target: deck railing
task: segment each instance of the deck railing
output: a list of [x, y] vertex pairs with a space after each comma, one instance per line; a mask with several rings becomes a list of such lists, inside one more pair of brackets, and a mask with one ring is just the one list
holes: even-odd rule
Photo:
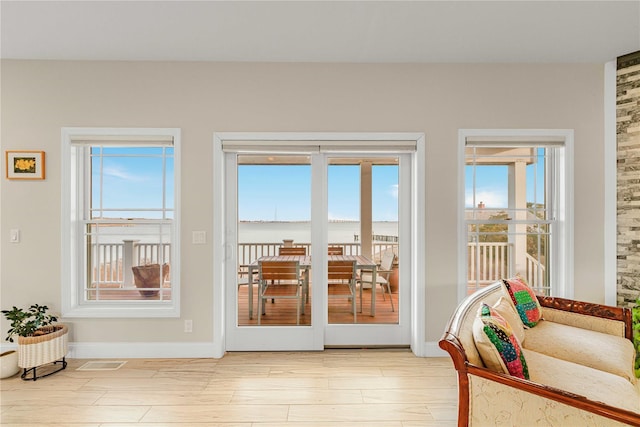
[[[156, 263], [171, 263], [171, 244], [140, 243], [131, 239], [122, 243], [100, 244], [91, 244], [92, 288], [99, 284], [118, 287], [133, 286], [132, 266]], [[508, 243], [468, 243], [468, 285], [474, 287], [483, 286], [509, 276], [512, 269], [509, 263], [513, 261], [512, 246]], [[239, 243], [237, 257], [239, 266], [246, 266], [262, 256], [273, 256], [278, 254], [281, 243]], [[522, 272], [530, 285], [541, 290], [547, 288], [546, 269], [544, 264], [527, 254], [526, 259], [526, 271]], [[383, 252], [391, 250], [398, 256], [398, 244], [389, 242], [373, 242], [373, 260], [379, 263]], [[347, 242], [349, 243], [330, 243], [330, 246], [342, 246], [344, 255], [360, 255], [360, 243]], [[307, 253], [311, 254], [311, 245], [307, 243], [295, 243], [294, 246], [307, 248]]]
[[[512, 264], [514, 262], [513, 245], [505, 242], [469, 242], [467, 248], [467, 257], [468, 262], [467, 275], [468, 284], [470, 289], [481, 287], [512, 275], [515, 268]], [[545, 265], [529, 254], [525, 254], [525, 271], [519, 273], [523, 275], [528, 284], [533, 288], [537, 290], [543, 291], [547, 289], [546, 270]]]
[[95, 287], [107, 285], [111, 287], [117, 287], [121, 288], [133, 286], [134, 282], [132, 270], [133, 266], [157, 263], [162, 264], [171, 262], [171, 243], [158, 244], [154, 243], [140, 243], [134, 240], [125, 240], [121, 243], [91, 244], [91, 264], [92, 280], [91, 287]]
[[[250, 264], [257, 259], [263, 256], [274, 256], [278, 254], [279, 248], [284, 245], [280, 243], [238, 243], [238, 264], [241, 268]], [[392, 250], [397, 256], [398, 252], [398, 244], [390, 242], [373, 242], [373, 257], [375, 262], [380, 262], [383, 252], [387, 250]], [[343, 255], [360, 255], [361, 251], [360, 243], [347, 242], [349, 243], [328, 243], [332, 247], [343, 247]], [[307, 254], [311, 255], [312, 250], [310, 243], [294, 243], [293, 247], [302, 247], [306, 248]]]

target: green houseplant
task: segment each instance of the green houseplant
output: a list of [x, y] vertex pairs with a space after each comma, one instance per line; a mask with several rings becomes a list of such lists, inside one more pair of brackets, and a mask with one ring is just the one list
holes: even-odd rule
[[636, 378], [640, 378], [640, 296], [636, 301], [636, 305], [632, 309], [632, 319], [633, 331], [634, 345], [636, 350], [635, 371]]
[[[67, 364], [65, 359], [68, 347], [67, 337], [68, 329], [65, 324], [56, 324], [58, 317], [50, 314], [47, 306], [33, 304], [27, 310], [13, 306], [11, 310], [1, 310], [2, 314], [11, 322], [6, 339], [14, 343], [14, 336], [17, 336], [18, 346], [18, 365], [23, 369], [22, 378], [35, 380], [66, 368]], [[41, 376], [37, 376], [37, 368], [52, 363], [56, 365], [61, 362], [60, 368]], [[31, 378], [26, 378], [29, 373], [33, 374]]]
[[23, 337], [27, 337], [36, 335], [43, 335], [44, 333], [40, 328], [50, 325], [57, 321], [57, 317], [48, 313], [48, 307], [35, 304], [30, 306], [28, 310], [18, 308], [14, 306], [11, 310], [1, 310], [2, 314], [11, 322], [11, 328], [8, 330], [6, 340], [14, 342], [13, 338], [15, 335]]

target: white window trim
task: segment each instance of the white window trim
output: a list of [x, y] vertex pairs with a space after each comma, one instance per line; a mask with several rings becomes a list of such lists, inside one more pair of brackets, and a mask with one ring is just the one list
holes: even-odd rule
[[466, 265], [467, 237], [465, 217], [465, 146], [468, 138], [495, 138], [503, 140], [520, 141], [561, 140], [564, 146], [563, 155], [557, 156], [556, 163], [563, 171], [558, 178], [559, 199], [558, 237], [554, 250], [557, 255], [552, 261], [556, 264], [551, 282], [551, 294], [558, 297], [573, 298], [574, 294], [573, 278], [574, 274], [574, 254], [573, 229], [574, 225], [573, 210], [574, 178], [573, 151], [574, 131], [565, 129], [460, 129], [458, 133], [458, 227], [458, 301], [462, 301], [467, 296], [467, 269]]
[[[388, 141], [375, 146], [383, 153], [389, 151], [383, 147], [390, 144], [396, 144], [395, 150], [401, 145], [409, 145], [409, 149], [416, 151], [413, 158], [411, 179], [415, 194], [415, 205], [410, 206], [413, 212], [413, 221], [410, 227], [415, 231], [417, 238], [412, 240], [411, 287], [411, 332], [410, 343], [412, 351], [418, 356], [436, 355], [441, 356], [442, 352], [435, 343], [428, 343], [424, 340], [426, 327], [425, 300], [425, 288], [424, 281], [417, 278], [425, 278], [425, 265], [423, 259], [425, 252], [425, 208], [426, 204], [425, 193], [426, 172], [425, 135], [421, 133], [370, 133], [312, 132], [308, 133], [282, 132], [248, 133], [232, 132], [226, 133], [222, 132], [213, 134], [213, 186], [214, 196], [213, 247], [213, 264], [215, 273], [213, 282], [214, 328], [214, 344], [216, 348], [214, 357], [222, 357], [226, 349], [226, 331], [224, 302], [226, 297], [224, 286], [225, 263], [230, 252], [234, 250], [233, 245], [227, 244], [224, 234], [225, 208], [224, 202], [225, 184], [225, 170], [223, 146], [231, 143], [241, 145], [248, 141], [250, 145], [257, 141], [279, 143], [286, 141], [295, 141], [295, 146], [300, 146], [301, 141], [305, 142], [304, 150], [320, 151], [318, 145], [308, 141], [346, 141], [350, 144], [356, 141]], [[370, 142], [361, 143], [366, 150], [371, 150]], [[337, 142], [335, 151], [340, 152]], [[278, 147], [274, 146], [274, 151], [279, 151]]]
[[[66, 127], [61, 130], [62, 141], [61, 178], [61, 238], [62, 252], [61, 256], [62, 316], [69, 318], [133, 318], [180, 317], [180, 227], [180, 129], [176, 128], [86, 128]], [[82, 269], [80, 262], [83, 258], [76, 253], [74, 219], [77, 214], [77, 189], [71, 189], [72, 171], [75, 167], [77, 159], [72, 159], [72, 141], [83, 138], [98, 141], [102, 139], [119, 139], [130, 142], [143, 143], [150, 138], [172, 138], [174, 151], [174, 201], [175, 205], [173, 233], [171, 238], [173, 258], [171, 267], [172, 281], [172, 297], [170, 301], [96, 301], [89, 304], [81, 302], [78, 287]]]
[[617, 145], [616, 110], [617, 60], [606, 62], [604, 69], [604, 200], [604, 285], [604, 304], [617, 306]]

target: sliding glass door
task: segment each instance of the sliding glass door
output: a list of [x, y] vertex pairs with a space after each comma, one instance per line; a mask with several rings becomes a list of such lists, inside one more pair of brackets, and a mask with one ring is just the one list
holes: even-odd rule
[[330, 346], [409, 345], [410, 338], [411, 258], [411, 193], [412, 154], [402, 152], [367, 152], [360, 147], [334, 154], [317, 149], [323, 143], [313, 140], [315, 147], [302, 144], [290, 146], [284, 141], [226, 146], [224, 154], [224, 221], [225, 251], [223, 290], [225, 305], [225, 342], [227, 350], [317, 350]]

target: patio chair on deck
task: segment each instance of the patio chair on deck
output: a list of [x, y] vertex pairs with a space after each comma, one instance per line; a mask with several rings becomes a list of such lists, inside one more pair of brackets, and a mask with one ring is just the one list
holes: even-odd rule
[[[281, 246], [278, 251], [279, 256], [285, 256], [289, 255], [294, 256], [306, 256], [307, 252], [305, 247]], [[305, 304], [309, 299], [308, 289], [304, 288], [305, 296]], [[272, 300], [272, 304], [276, 301]]]
[[[390, 249], [384, 252], [381, 261], [380, 266], [376, 271], [376, 284], [381, 286], [383, 293], [383, 300], [385, 297], [385, 288], [390, 298], [392, 311], [395, 311], [389, 281], [390, 274], [392, 273], [393, 262], [395, 258], [395, 254]], [[362, 312], [362, 293], [363, 289], [371, 289], [373, 285], [372, 280], [372, 272], [363, 270], [358, 280], [360, 297], [360, 312]]]
[[300, 325], [300, 309], [302, 294], [303, 279], [300, 273], [299, 261], [259, 261], [259, 283], [258, 306], [258, 325], [261, 325], [261, 320], [265, 306], [264, 302], [266, 298], [275, 299], [291, 299], [295, 300], [296, 308], [296, 324]]
[[328, 255], [343, 255], [343, 247], [341, 246], [329, 246], [328, 249]]
[[[238, 269], [237, 285], [239, 294], [241, 286], [253, 287], [253, 286], [258, 284], [258, 271], [254, 270], [252, 275], [249, 278], [248, 267], [245, 265], [240, 265]], [[248, 297], [254, 292], [250, 291], [252, 292], [247, 292], [249, 318], [252, 319], [253, 315], [252, 311], [253, 303]]]
[[332, 260], [328, 260], [328, 280], [327, 285], [329, 298], [348, 298], [351, 303], [354, 323], [357, 321], [356, 304], [356, 297], [355, 293], [356, 287], [356, 261]]
[[305, 247], [287, 247], [283, 246], [279, 248], [279, 255], [290, 255], [301, 256], [305, 256], [307, 255]]

